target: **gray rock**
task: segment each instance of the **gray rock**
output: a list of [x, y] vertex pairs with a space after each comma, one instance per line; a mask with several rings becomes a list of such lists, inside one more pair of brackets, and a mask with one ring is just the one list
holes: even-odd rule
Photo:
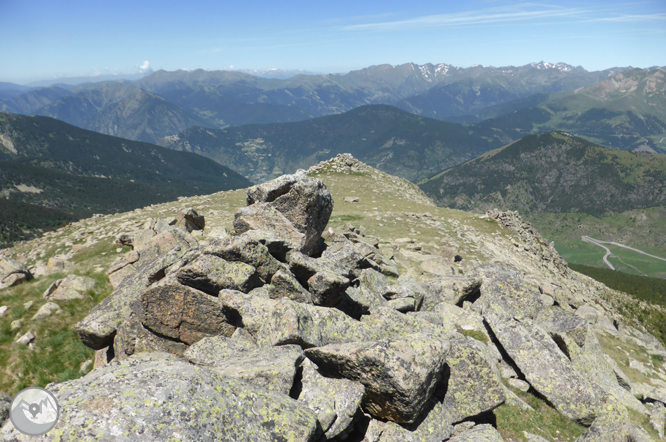
[[86, 317], [77, 324], [77, 332], [82, 342], [87, 346], [93, 349], [98, 350], [113, 344], [113, 337], [118, 327], [129, 318], [131, 312], [130, 303], [137, 298], [153, 283], [163, 277], [166, 269], [177, 261], [186, 251], [173, 249], [170, 253], [141, 263], [138, 267], [136, 273], [123, 280], [117, 288], [107, 297], [94, 307]]
[[221, 335], [231, 336], [236, 328], [230, 322], [217, 299], [205, 293], [183, 285], [170, 276], [148, 288], [139, 298], [138, 303], [141, 307], [139, 318], [144, 327], [161, 336], [190, 345], [207, 336]]
[[443, 302], [456, 305], [461, 308], [464, 301], [468, 301], [472, 302], [480, 296], [481, 279], [473, 277], [442, 277], [429, 280], [423, 285], [426, 289], [426, 294], [421, 309], [425, 311], [433, 310], [435, 306]]
[[42, 306], [35, 314], [32, 318], [33, 321], [45, 318], [60, 310], [60, 306], [57, 304], [52, 302], [48, 302]]
[[36, 337], [35, 334], [30, 331], [29, 331], [15, 340], [16, 344], [23, 345], [27, 345], [34, 341], [35, 337]]
[[353, 279], [360, 275], [360, 271], [365, 268], [369, 268], [370, 264], [354, 244], [345, 237], [340, 234], [334, 241], [321, 255], [321, 259], [324, 263], [328, 262], [333, 264], [333, 271], [342, 275], [350, 279]]
[[657, 433], [660, 439], [664, 439], [664, 431], [666, 424], [666, 406], [660, 402], [656, 401], [648, 406], [649, 413], [650, 423]]
[[489, 265], [475, 270], [482, 276], [483, 281], [480, 290], [480, 297], [475, 303], [485, 316], [486, 312], [492, 312], [501, 316], [520, 318], [529, 318], [534, 319], [544, 307], [537, 295], [530, 290], [520, 273], [505, 267], [496, 265]]
[[97, 369], [106, 365], [112, 360], [113, 360], [115, 355], [113, 346], [111, 346], [100, 350], [96, 350], [95, 353], [93, 365], [93, 369]]
[[223, 289], [237, 290], [246, 293], [263, 284], [255, 268], [242, 262], [229, 262], [216, 256], [210, 255], [203, 255], [198, 257], [188, 264], [175, 272], [176, 277], [180, 283], [197, 289], [215, 296]]
[[540, 436], [530, 433], [526, 431], [523, 431], [523, 433], [528, 442], [551, 442], [546, 439]]
[[159, 352], [170, 353], [181, 357], [188, 347], [185, 343], [159, 336], [144, 327], [139, 320], [139, 314], [133, 312], [128, 319], [122, 324], [118, 328], [113, 342], [112, 351], [107, 351], [107, 363], [111, 355], [113, 360], [122, 361], [134, 355], [142, 353]]
[[552, 335], [566, 335], [572, 339], [579, 347], [583, 347], [588, 333], [588, 322], [581, 317], [564, 311], [558, 307], [554, 307], [541, 310], [536, 320], [540, 327]]
[[339, 303], [342, 296], [349, 286], [350, 282], [348, 278], [328, 271], [321, 271], [316, 273], [306, 281], [308, 289], [312, 295], [312, 300], [314, 304], [328, 307], [332, 307]]
[[397, 424], [390, 421], [384, 422], [373, 419], [371, 419], [367, 428], [363, 442], [420, 442], [416, 435]]
[[223, 310], [229, 318], [236, 318], [233, 322], [236, 326], [244, 328], [253, 336], [256, 337], [263, 326], [268, 323], [269, 314], [278, 303], [279, 301], [271, 299], [267, 297], [262, 297], [231, 290], [223, 290], [218, 294], [218, 298]]
[[417, 419], [427, 404], [443, 374], [444, 360], [449, 348], [449, 343], [418, 334], [399, 340], [389, 340], [359, 343], [334, 344], [306, 350], [306, 356], [317, 365], [321, 373], [342, 377], [361, 382], [366, 388], [363, 404], [365, 411], [377, 418], [403, 423], [412, 423]]
[[313, 296], [304, 288], [301, 285], [291, 272], [285, 269], [281, 269], [274, 274], [269, 287], [268, 288], [269, 296], [273, 299], [280, 299], [285, 297], [297, 302], [303, 303], [312, 304], [313, 300]]
[[282, 262], [286, 261], [286, 255], [291, 249], [287, 241], [273, 233], [260, 230], [250, 230], [243, 233], [243, 235], [264, 245], [267, 247], [271, 255]]
[[[218, 361], [233, 357], [239, 353], [258, 349], [258, 345], [253, 340], [239, 339], [233, 339], [229, 337], [221, 336], [215, 336], [211, 337], [205, 337], [189, 347], [183, 354], [184, 358], [197, 365], [206, 366], [212, 366]], [[244, 329], [237, 329], [238, 332]]]
[[23, 324], [23, 320], [21, 319], [17, 319], [19, 320], [15, 320], [10, 323], [10, 331], [14, 331], [20, 329]]
[[194, 441], [224, 440], [273, 442], [279, 440], [315, 441], [320, 435], [315, 414], [308, 408], [285, 395], [270, 392], [224, 376], [179, 360], [174, 356], [155, 353], [145, 353], [139, 356], [95, 370], [83, 378], [58, 384], [51, 384], [50, 388], [62, 406], [58, 426], [45, 436], [45, 440], [101, 440], [112, 435], [113, 439], [122, 441], [145, 440], [169, 440], [176, 435], [183, 440]]
[[418, 308], [417, 301], [412, 298], [396, 298], [398, 299], [393, 299], [387, 302], [387, 306], [393, 309], [403, 313], [416, 311]]
[[529, 390], [530, 386], [528, 383], [519, 379], [513, 378], [509, 378], [507, 381], [508, 384], [513, 387], [521, 391], [526, 392]]
[[336, 308], [344, 312], [348, 315], [357, 319], [364, 315], [366, 315], [377, 309], [387, 306], [388, 303], [385, 298], [381, 296], [367, 286], [363, 285], [358, 287], [349, 287], [341, 296], [336, 306]]
[[136, 266], [134, 265], [140, 258], [139, 251], [133, 250], [119, 258], [111, 265], [107, 271], [110, 283], [114, 289], [126, 278], [136, 272]]
[[327, 378], [319, 374], [315, 365], [307, 359], [302, 363], [302, 388], [298, 400], [304, 403], [316, 413], [325, 435], [329, 440], [341, 435], [345, 434], [353, 428], [353, 423], [359, 412], [364, 390], [363, 385], [358, 382], [342, 379]]
[[199, 365], [204, 365], [214, 371], [227, 377], [238, 379], [267, 390], [288, 395], [292, 389], [297, 370], [304, 357], [302, 349], [296, 345], [286, 345], [276, 347], [257, 349], [246, 349], [230, 354], [225, 354], [229, 349], [228, 345], [218, 351], [204, 352], [204, 348], [199, 348], [191, 352], [188, 350], [184, 355], [189, 361]]
[[4, 306], [0, 306], [0, 317], [1, 317], [10, 309], [8, 305], [7, 307], [6, 305]]
[[247, 202], [248, 206], [258, 203], [268, 203], [287, 218], [304, 237], [304, 241], [298, 249], [307, 254], [317, 249], [319, 239], [327, 224], [333, 209], [333, 200], [328, 190], [322, 181], [318, 179], [309, 178], [304, 171], [300, 171], [293, 175], [285, 175], [274, 180], [249, 188], [247, 195]]
[[558, 411], [573, 420], [587, 425], [591, 424], [597, 414], [597, 403], [601, 400], [588, 380], [577, 372], [570, 361], [562, 352], [554, 341], [544, 332], [528, 323], [522, 323], [512, 318], [503, 317], [493, 314], [486, 314], [485, 318], [499, 342], [518, 367], [532, 387], [545, 397], [553, 404]]
[[11, 397], [3, 393], [0, 393], [0, 429], [9, 418], [10, 410], [12, 399]]
[[33, 276], [21, 262], [7, 258], [0, 258], [0, 289], [2, 289], [20, 284], [21, 283], [32, 280]]
[[305, 304], [298, 303], [284, 297], [274, 306], [268, 314], [264, 316], [263, 325], [257, 334], [259, 342], [274, 346], [276, 345], [295, 344], [299, 345], [305, 348], [323, 345], [322, 332], [316, 325], [310, 313]]
[[94, 279], [88, 277], [71, 274], [65, 278], [54, 282], [46, 291], [43, 295], [44, 299], [59, 300], [64, 300], [83, 299], [83, 293], [95, 287], [97, 283]]
[[236, 233], [241, 234], [250, 230], [262, 230], [273, 234], [284, 240], [290, 249], [307, 252], [305, 235], [298, 230], [283, 214], [269, 204], [263, 203], [259, 203], [236, 210], [233, 225]]
[[205, 219], [203, 215], [199, 215], [194, 209], [190, 208], [188, 209], [179, 211], [175, 219], [168, 224], [185, 230], [190, 233], [195, 230], [204, 230], [205, 226]]
[[504, 442], [504, 440], [499, 432], [495, 428], [488, 424], [484, 424], [480, 425], [477, 425], [468, 431], [449, 439], [449, 442]]
[[224, 238], [213, 240], [203, 249], [204, 253], [216, 256], [230, 262], [241, 262], [256, 268], [259, 275], [265, 282], [269, 282], [275, 273], [284, 267], [276, 258], [272, 256], [268, 247], [255, 238], [245, 235], [238, 236], [228, 236]]
[[630, 429], [629, 418], [627, 410], [621, 405], [610, 395], [606, 400], [600, 402], [599, 407], [601, 411], [599, 415], [583, 435], [576, 440], [576, 442], [614, 442], [632, 440], [628, 438]]

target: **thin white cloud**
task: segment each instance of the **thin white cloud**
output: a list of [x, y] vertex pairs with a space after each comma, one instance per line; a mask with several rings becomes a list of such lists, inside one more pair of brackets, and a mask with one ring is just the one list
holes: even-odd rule
[[139, 69], [142, 73], [149, 72], [151, 71], [151, 67], [149, 61], [145, 60], [139, 67]]
[[[623, 22], [647, 22], [662, 21], [666, 19], [666, 14], [639, 15], [623, 14], [610, 14], [606, 11], [590, 10], [582, 8], [562, 7], [529, 3], [509, 6], [490, 8], [483, 10], [478, 10], [447, 14], [428, 15], [404, 20], [357, 24], [340, 27], [344, 31], [396, 31], [429, 28], [470, 26], [492, 24], [505, 24], [515, 22], [546, 20], [559, 20], [566, 19], [584, 22], [594, 21]], [[598, 16], [605, 13], [606, 16]]]

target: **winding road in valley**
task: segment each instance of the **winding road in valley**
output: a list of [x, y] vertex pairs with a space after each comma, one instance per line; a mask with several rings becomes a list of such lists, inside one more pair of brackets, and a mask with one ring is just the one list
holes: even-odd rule
[[610, 241], [603, 241], [592, 238], [588, 236], [582, 236], [581, 239], [584, 242], [592, 244], [602, 248], [607, 252], [603, 258], [604, 263], [612, 270], [615, 270], [614, 266], [607, 259], [612, 253], [609, 248], [603, 245], [604, 244], [612, 245], [618, 247], [633, 251], [647, 256], [653, 258], [661, 260], [666, 262], [666, 258], [661, 257], [649, 254], [638, 249], [633, 248], [616, 242]]

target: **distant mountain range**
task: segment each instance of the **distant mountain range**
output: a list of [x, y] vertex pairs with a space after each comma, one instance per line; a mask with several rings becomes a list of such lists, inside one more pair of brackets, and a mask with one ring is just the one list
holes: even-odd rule
[[362, 161], [381, 170], [416, 182], [429, 177], [445, 168], [455, 165], [477, 156], [501, 144], [492, 131], [465, 127], [461, 125], [417, 116], [388, 105], [367, 105], [341, 114], [327, 116], [300, 122], [241, 126], [217, 130], [202, 128], [191, 128], [177, 135], [161, 139], [158, 144], [172, 149], [193, 152], [210, 158], [235, 170], [256, 182], [264, 181], [286, 173], [292, 173], [299, 168], [306, 168], [340, 153], [350, 153]]
[[178, 152], [153, 145], [109, 136], [81, 129], [51, 118], [21, 116], [0, 112], [0, 244], [30, 237], [36, 230], [58, 227], [59, 223], [98, 213], [110, 213], [130, 210], [155, 203], [174, 200], [178, 197], [209, 193], [248, 186], [250, 182], [232, 170], [203, 157], [185, 152]]
[[[51, 116], [90, 130], [151, 142], [193, 126], [220, 128], [247, 124], [301, 121], [321, 116], [341, 113], [368, 104], [390, 104], [419, 115], [440, 119], [450, 119], [480, 112], [489, 107], [539, 94], [565, 93], [594, 84], [629, 68], [617, 68], [593, 72], [561, 63], [553, 64], [541, 62], [518, 67], [499, 68], [478, 66], [459, 68], [445, 64], [425, 64], [381, 65], [342, 74], [316, 75], [298, 75], [284, 79], [259, 77], [238, 71], [158, 71], [132, 82], [94, 83], [72, 87], [64, 85], [29, 90], [18, 95], [13, 91], [0, 96], [0, 110], [19, 114]], [[256, 74], [268, 75], [265, 71]]]

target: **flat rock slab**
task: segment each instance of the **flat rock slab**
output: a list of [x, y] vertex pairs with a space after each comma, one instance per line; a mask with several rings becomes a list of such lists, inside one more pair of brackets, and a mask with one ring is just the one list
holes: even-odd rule
[[32, 320], [37, 320], [45, 318], [56, 312], [61, 309], [58, 304], [52, 302], [48, 302], [42, 306], [36, 313], [32, 318]]
[[228, 377], [242, 380], [252, 385], [288, 395], [292, 388], [298, 367], [305, 357], [302, 350], [298, 345], [287, 345], [276, 347], [241, 351], [223, 358], [216, 358], [210, 353], [205, 357], [201, 357], [201, 352], [186, 355], [190, 361], [198, 365], [204, 365], [216, 372]]
[[141, 309], [140, 320], [144, 327], [161, 336], [191, 345], [204, 337], [218, 335], [231, 336], [236, 328], [229, 321], [217, 299], [205, 293], [181, 284], [174, 278], [169, 276], [146, 290], [138, 299]]
[[298, 398], [299, 402], [303, 402], [316, 413], [323, 430], [327, 439], [331, 439], [345, 433], [352, 428], [355, 418], [359, 412], [365, 389], [361, 383], [344, 379], [336, 379], [323, 377], [312, 362], [306, 359], [302, 365], [303, 370], [302, 377], [302, 389]]
[[410, 423], [417, 419], [424, 409], [443, 373], [445, 357], [449, 349], [449, 343], [420, 334], [416, 334], [402, 339], [358, 343], [334, 344], [306, 350], [307, 357], [315, 363], [323, 374], [330, 374], [362, 383], [366, 389], [363, 405], [366, 412], [375, 417], [401, 423]]
[[499, 432], [495, 428], [488, 424], [483, 424], [475, 426], [467, 432], [449, 439], [449, 442], [504, 442], [504, 440]]
[[60, 300], [64, 300], [83, 299], [83, 293], [95, 287], [97, 283], [94, 279], [88, 277], [71, 274], [65, 278], [54, 282], [46, 291], [43, 296], [45, 299]]
[[263, 284], [255, 268], [248, 264], [241, 262], [229, 262], [219, 257], [211, 255], [202, 255], [177, 271], [176, 276], [179, 282], [185, 285], [198, 289], [215, 296], [223, 289], [239, 290], [246, 293]]
[[182, 361], [174, 356], [160, 353], [145, 353], [139, 356], [95, 370], [83, 378], [49, 386], [49, 390], [56, 396], [61, 407], [58, 426], [40, 440], [111, 440], [125, 441], [148, 440], [171, 440], [175, 437], [189, 441], [215, 441], [220, 440], [273, 442], [278, 440], [313, 441], [319, 437], [316, 416], [310, 409], [285, 395], [269, 392]]
[[583, 424], [590, 425], [597, 415], [597, 404], [601, 398], [597, 396], [593, 387], [586, 379], [575, 370], [570, 360], [565, 356], [551, 337], [537, 327], [527, 323], [522, 323], [514, 319], [504, 318], [488, 313], [485, 318], [502, 346], [524, 375], [529, 384], [552, 403], [558, 411], [573, 420]]

